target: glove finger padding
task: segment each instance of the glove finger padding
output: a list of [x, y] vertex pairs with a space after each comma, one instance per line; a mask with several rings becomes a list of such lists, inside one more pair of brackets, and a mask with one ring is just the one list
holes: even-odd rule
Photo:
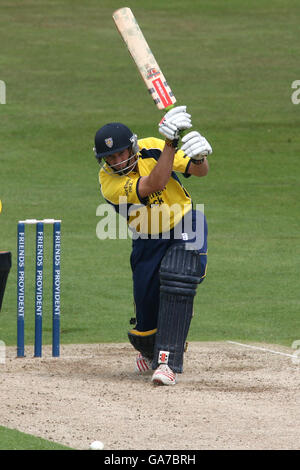
[[192, 127], [191, 119], [187, 113], [181, 113], [174, 117], [170, 123], [171, 124], [175, 125], [179, 129], [187, 129]]
[[197, 138], [193, 138], [192, 140], [184, 144], [181, 148], [184, 151], [188, 151], [188, 152], [195, 149], [195, 148], [200, 146], [202, 142]]
[[193, 131], [187, 134], [182, 138], [182, 141], [184, 144], [183, 148], [185, 145], [187, 149], [189, 144], [193, 139], [194, 142], [197, 138], [198, 141], [202, 137], [200, 133], [196, 131]]
[[159, 124], [159, 129], [158, 129], [161, 134], [170, 139], [172, 139], [178, 137], [178, 131], [188, 129], [192, 127], [192, 124], [189, 118], [188, 118], [184, 115], [178, 115], [178, 117], [172, 121], [167, 121], [169, 122], [163, 121], [163, 122]]
[[181, 130], [188, 129], [192, 127], [191, 119], [191, 115], [186, 112], [186, 106], [180, 106], [175, 108], [174, 108], [167, 112], [160, 122], [159, 125], [159, 132], [164, 136], [172, 140], [179, 137], [179, 131]]
[[177, 114], [182, 112], [186, 113], [186, 106], [177, 106], [169, 111], [165, 114], [163, 119], [168, 119]]
[[185, 124], [189, 127], [191, 127], [192, 126], [190, 116], [189, 114], [185, 113], [182, 112], [168, 119], [163, 118], [160, 122], [159, 125], [159, 127], [164, 125], [169, 127], [174, 126], [179, 127], [177, 126], [181, 123], [185, 123], [182, 125], [186, 125]]
[[168, 127], [164, 125], [160, 125], [158, 131], [159, 129], [160, 134], [169, 139], [172, 140], [178, 137], [178, 130], [176, 126], [172, 126], [172, 128]]
[[159, 125], [160, 128], [165, 128], [175, 132], [176, 130], [177, 132], [178, 128], [176, 124], [172, 122], [164, 122]]
[[197, 159], [197, 156], [202, 157], [212, 153], [212, 149], [205, 137], [201, 136], [201, 134], [195, 131], [193, 131], [183, 137], [182, 142], [185, 144], [181, 148], [185, 153], [188, 157]]
[[208, 150], [204, 147], [200, 148], [198, 147], [193, 150], [189, 151], [189, 157], [194, 159], [196, 160], [208, 155]]

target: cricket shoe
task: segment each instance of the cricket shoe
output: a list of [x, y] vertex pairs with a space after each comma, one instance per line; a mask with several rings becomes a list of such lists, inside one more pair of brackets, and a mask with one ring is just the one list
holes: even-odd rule
[[140, 352], [136, 358], [136, 364], [135, 369], [136, 373], [141, 374], [143, 374], [152, 370], [151, 366], [151, 362], [148, 358], [144, 357]]
[[161, 364], [155, 371], [152, 377], [152, 382], [156, 385], [175, 385], [176, 383], [176, 374], [170, 369], [168, 365], [164, 364]]

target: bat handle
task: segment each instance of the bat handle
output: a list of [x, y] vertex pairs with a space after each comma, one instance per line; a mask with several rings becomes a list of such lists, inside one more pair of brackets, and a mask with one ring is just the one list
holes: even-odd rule
[[175, 105], [173, 104], [171, 105], [170, 105], [165, 108], [164, 107], [164, 111], [165, 113], [169, 111], [173, 108], [174, 108]]

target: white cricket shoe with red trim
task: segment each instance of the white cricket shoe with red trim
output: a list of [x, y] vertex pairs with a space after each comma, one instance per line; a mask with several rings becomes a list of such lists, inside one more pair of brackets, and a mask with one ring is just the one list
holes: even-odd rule
[[140, 352], [136, 358], [136, 365], [135, 369], [136, 373], [141, 374], [143, 374], [152, 370], [151, 366], [151, 362], [148, 358], [144, 357]]
[[170, 369], [168, 365], [164, 364], [161, 364], [155, 371], [152, 377], [152, 382], [156, 385], [175, 385], [176, 383], [176, 373], [175, 373]]

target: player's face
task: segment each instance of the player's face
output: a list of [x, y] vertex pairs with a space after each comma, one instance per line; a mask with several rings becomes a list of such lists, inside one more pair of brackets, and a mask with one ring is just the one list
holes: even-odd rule
[[121, 172], [126, 168], [128, 168], [129, 162], [129, 160], [131, 156], [131, 152], [130, 147], [119, 152], [117, 152], [113, 154], [106, 157], [105, 160], [113, 170], [117, 172]]
[[129, 149], [125, 149], [125, 150], [118, 152], [115, 153], [105, 158], [106, 161], [113, 169], [117, 171], [122, 170], [127, 166], [127, 162], [130, 154]]

